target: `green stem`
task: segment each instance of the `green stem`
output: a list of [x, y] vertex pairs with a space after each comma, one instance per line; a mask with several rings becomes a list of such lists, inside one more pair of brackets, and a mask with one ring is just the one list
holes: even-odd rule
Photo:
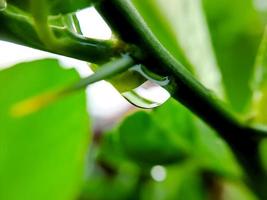
[[85, 88], [90, 85], [99, 81], [108, 79], [126, 71], [134, 65], [134, 60], [128, 55], [123, 55], [119, 58], [117, 58], [107, 63], [102, 66], [92, 75], [80, 80], [79, 82], [72, 84], [66, 87], [52, 90], [46, 92], [31, 98], [25, 100], [14, 105], [11, 110], [11, 115], [15, 117], [19, 117], [31, 114], [54, 102], [59, 100], [64, 97]]
[[86, 61], [98, 64], [102, 64], [110, 60], [111, 57], [118, 57], [121, 53], [125, 51], [124, 48], [128, 48], [111, 40], [100, 40], [82, 37], [71, 32], [65, 28], [52, 27], [52, 30], [55, 34], [67, 39], [68, 41], [63, 50], [58, 48], [52, 49], [47, 47], [40, 38], [36, 31], [32, 17], [27, 16], [17, 13], [13, 12], [13, 9], [10, 5], [6, 10], [0, 13], [0, 19], [1, 23], [0, 32], [0, 39], [31, 47], [42, 50], [66, 56], [72, 57], [77, 59]]
[[233, 151], [246, 171], [249, 177], [248, 181], [255, 191], [262, 197], [265, 195], [264, 192], [259, 190], [254, 184], [260, 181], [258, 179], [264, 176], [258, 157], [257, 149], [259, 141], [267, 135], [265, 131], [253, 129], [237, 119], [234, 115], [222, 106], [209, 90], [200, 84], [183, 65], [170, 55], [170, 53], [164, 48], [145, 23], [130, 1], [126, 0], [100, 0], [96, 5], [97, 10], [101, 13], [109, 24], [121, 37], [125, 41], [137, 45], [146, 54], [142, 57], [136, 57], [139, 61], [147, 66], [153, 71], [163, 73], [170, 76], [173, 80], [174, 86], [173, 88], [168, 88], [174, 97], [211, 126], [225, 139], [232, 148]]
[[113, 60], [109, 62], [98, 68], [98, 70], [92, 75], [79, 81], [78, 83], [73, 85], [66, 90], [68, 91], [74, 91], [85, 88], [87, 86], [91, 84], [102, 80], [106, 80], [117, 75], [126, 71], [135, 64], [135, 62], [130, 56], [126, 54], [127, 55], [122, 55], [122, 57], [118, 59]]

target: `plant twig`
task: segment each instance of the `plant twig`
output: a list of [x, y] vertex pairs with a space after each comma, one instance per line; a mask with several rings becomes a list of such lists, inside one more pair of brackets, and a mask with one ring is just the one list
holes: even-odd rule
[[33, 113], [54, 102], [75, 92], [85, 88], [90, 85], [99, 81], [108, 79], [128, 70], [128, 69], [134, 65], [134, 60], [128, 55], [122, 55], [121, 57], [113, 60], [107, 63], [100, 67], [95, 73], [88, 77], [80, 80], [78, 82], [65, 87], [48, 91], [36, 96], [30, 98], [16, 104], [11, 108], [11, 115], [15, 117], [22, 117]]

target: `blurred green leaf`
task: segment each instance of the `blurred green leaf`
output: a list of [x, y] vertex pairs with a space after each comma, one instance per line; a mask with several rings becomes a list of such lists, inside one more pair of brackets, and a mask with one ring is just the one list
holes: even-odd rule
[[203, 4], [206, 14], [217, 58], [222, 74], [228, 100], [232, 108], [239, 112], [244, 112], [244, 111], [250, 100], [251, 96], [251, 91], [249, 85], [249, 81], [251, 77], [254, 63], [258, 47], [264, 27], [259, 13], [254, 8], [253, 0], [220, 0], [216, 1], [212, 0], [203, 0]]
[[242, 177], [243, 173], [240, 167], [236, 161], [229, 147], [224, 140], [217, 135], [216, 132], [209, 127], [203, 122], [199, 119], [195, 117], [194, 119], [195, 128], [194, 132], [195, 136], [195, 140], [194, 144], [195, 152], [194, 150], [195, 155], [199, 161], [200, 165], [205, 169], [214, 173], [225, 177], [237, 179]]
[[107, 163], [111, 168], [116, 169], [117, 169], [124, 165], [130, 165], [131, 163], [125, 154], [123, 150], [121, 142], [120, 143], [119, 133], [117, 129], [115, 129], [107, 132], [102, 135], [97, 148], [97, 154], [96, 161], [103, 162]]
[[226, 143], [216, 134], [216, 132], [188, 110], [174, 100], [171, 100], [153, 112], [153, 117], [157, 119], [157, 123], [164, 127], [165, 133], [170, 133], [178, 138], [184, 142], [176, 143], [179, 147], [182, 144], [186, 145], [186, 147], [190, 153], [191, 157], [193, 157], [198, 160], [199, 164], [204, 168], [224, 176], [232, 176], [236, 178], [241, 176], [241, 171], [235, 160], [235, 159], [230, 149]]
[[151, 112], [145, 112], [143, 111], [137, 112], [125, 119], [119, 128], [120, 140], [122, 147], [129, 156], [137, 162], [154, 164], [163, 164], [175, 162], [183, 160], [191, 150], [191, 146], [190, 146], [193, 135], [192, 128], [192, 117], [189, 112], [180, 104], [173, 100], [169, 100], [167, 103]]
[[55, 60], [48, 59], [19, 64], [7, 70], [0, 71], [0, 108], [1, 112], [0, 117], [0, 180], [0, 199], [7, 200], [20, 200], [24, 199], [31, 200], [73, 200], [78, 195], [82, 181], [84, 161], [89, 139], [89, 124], [88, 115], [86, 111], [85, 96], [84, 92], [80, 92], [67, 97], [44, 108], [40, 111], [24, 117], [14, 117], [10, 115], [10, 109], [14, 104], [47, 90], [63, 86], [79, 79], [75, 71], [62, 69], [59, 63]]
[[186, 67], [192, 71], [195, 75], [204, 85], [213, 90], [222, 97], [223, 96], [223, 92], [220, 73], [218, 68], [213, 50], [205, 16], [203, 12], [200, 0], [168, 0], [168, 2], [165, 0], [149, 0], [145, 1], [137, 0], [133, 0], [134, 3], [144, 18], [148, 25], [161, 42], [177, 60], [181, 61]]
[[267, 27], [266, 30], [264, 34], [263, 33], [263, 38], [259, 49], [255, 65], [254, 72], [254, 76], [251, 83], [253, 90], [260, 90], [265, 87], [266, 87], [267, 83]]
[[[50, 13], [50, 14], [55, 15], [60, 14], [64, 14], [77, 11], [77, 10], [85, 8], [90, 6], [93, 3], [89, 0], [67, 0], [61, 1], [63, 0], [45, 0], [48, 5]], [[19, 8], [28, 12], [30, 12], [31, 11], [30, 4], [32, 0], [8, 0], [7, 2]]]
[[88, 172], [88, 176], [80, 199], [85, 200], [92, 200], [90, 199], [99, 200], [122, 200], [127, 199], [132, 196], [136, 186], [140, 171], [138, 166], [127, 159], [121, 147], [119, 140], [119, 135], [117, 130], [112, 130], [102, 135], [100, 141], [97, 142], [97, 144], [93, 145], [90, 152], [91, 156], [90, 163], [89, 162], [90, 168]]
[[164, 15], [163, 11], [161, 10], [157, 1], [149, 0], [144, 1], [140, 0], [134, 0], [132, 1], [142, 16], [145, 20], [149, 27], [165, 47], [169, 50], [172, 55], [183, 62], [188, 64], [187, 66], [192, 70], [190, 65], [188, 61], [185, 58], [182, 50], [180, 45], [176, 42], [176, 37], [175, 33], [172, 28], [170, 23], [169, 23]]
[[125, 120], [120, 127], [119, 131], [120, 135], [120, 141], [124, 151], [131, 158], [137, 162], [156, 164], [167, 164], [169, 163], [183, 161], [184, 156], [186, 156], [190, 159], [196, 160], [199, 165], [202, 169], [210, 171], [223, 176], [229, 177], [240, 178], [242, 175], [241, 169], [236, 162], [235, 159], [226, 143], [210, 128], [203, 122], [188, 111], [180, 104], [173, 100], [169, 100], [167, 103], [150, 113], [144, 112], [138, 112], [132, 115]]
[[120, 139], [123, 148], [128, 156], [135, 161], [141, 164], [150, 164], [152, 165], [173, 162], [178, 160], [182, 160], [185, 156], [186, 150], [176, 144], [176, 142], [182, 142], [177, 140], [174, 135], [166, 130], [155, 120], [151, 114], [144, 112], [137, 112], [125, 120], [120, 127], [119, 131], [120, 135]]
[[135, 188], [138, 176], [138, 174], [126, 172], [122, 170], [120, 171], [116, 174], [112, 176], [105, 174], [106, 173], [100, 170], [102, 169], [95, 169], [91, 173], [85, 186], [82, 194], [80, 198], [82, 200], [123, 200], [128, 199], [133, 195], [132, 192]]

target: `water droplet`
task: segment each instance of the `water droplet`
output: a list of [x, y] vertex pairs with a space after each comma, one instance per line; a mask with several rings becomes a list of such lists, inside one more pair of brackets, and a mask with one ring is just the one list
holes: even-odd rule
[[168, 78], [169, 77], [162, 77], [155, 74], [149, 71], [144, 67], [141, 65], [137, 65], [131, 69], [137, 72], [142, 76], [148, 80], [143, 84], [135, 89], [124, 93], [122, 94], [129, 102], [138, 107], [146, 109], [151, 109], [159, 106], [166, 102], [170, 97], [170, 94], [163, 87], [168, 85], [170, 82]]
[[2, 11], [6, 9], [7, 5], [6, 0], [0, 0], [0, 11]]
[[[137, 65], [130, 69], [137, 73], [141, 76], [144, 77], [147, 81], [138, 87], [130, 91], [122, 93], [122, 94], [129, 102], [138, 107], [146, 109], [151, 109], [160, 106], [170, 98], [170, 94], [162, 87], [169, 85], [170, 82], [168, 77], [163, 77], [155, 74], [151, 72], [141, 65]], [[102, 39], [111, 39], [112, 33], [108, 26], [105, 24], [103, 19], [99, 18], [99, 14], [97, 14], [95, 8], [89, 8], [70, 15], [66, 16], [64, 20], [65, 24], [64, 24], [70, 31], [83, 37], [95, 38]], [[91, 26], [87, 19], [92, 19], [98, 23]], [[96, 32], [91, 32], [94, 30], [89, 27], [94, 27]]]

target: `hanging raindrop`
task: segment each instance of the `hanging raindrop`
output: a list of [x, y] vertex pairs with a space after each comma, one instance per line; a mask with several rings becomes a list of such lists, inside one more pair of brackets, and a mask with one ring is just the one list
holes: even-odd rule
[[131, 91], [123, 93], [122, 95], [132, 104], [138, 107], [145, 109], [150, 109], [155, 108], [161, 105], [167, 101], [170, 97], [170, 94], [164, 89], [158, 85], [153, 83], [152, 81], [147, 81], [147, 82], [143, 84], [137, 88]]
[[166, 102], [170, 97], [170, 93], [162, 87], [166, 86], [170, 84], [169, 78], [167, 77], [161, 77], [152, 73], [151, 72], [147, 70], [142, 65], [138, 65], [130, 69], [137, 72], [142, 76], [148, 80], [140, 86], [128, 92], [126, 92], [122, 94], [129, 102], [138, 107], [145, 109], [151, 109], [159, 106]]
[[[136, 88], [125, 92], [121, 92], [123, 97], [129, 101], [132, 104], [138, 107], [146, 109], [151, 109], [160, 106], [170, 98], [170, 94], [163, 87], [169, 86], [170, 82], [168, 77], [163, 77], [155, 74], [151, 72], [141, 65], [136, 65], [129, 70], [136, 73], [133, 74], [138, 74], [141, 78], [146, 80], [148, 80]], [[104, 39], [110, 39], [111, 35], [111, 30], [108, 28], [103, 19], [98, 19], [98, 24], [102, 24], [102, 30], [97, 32], [102, 34], [98, 36], [90, 32], [93, 29], [87, 30], [88, 24], [88, 20], [86, 20], [84, 24], [84, 18], [88, 19], [89, 18], [95, 16], [95, 12], [94, 8], [89, 8], [77, 13], [67, 15], [64, 19], [64, 24], [70, 31], [83, 37], [99, 38]], [[115, 83], [110, 81], [111, 84], [120, 91], [121, 84]], [[98, 28], [95, 26], [88, 26], [96, 29]]]
[[2, 11], [6, 9], [7, 5], [6, 0], [0, 0], [0, 11]]

